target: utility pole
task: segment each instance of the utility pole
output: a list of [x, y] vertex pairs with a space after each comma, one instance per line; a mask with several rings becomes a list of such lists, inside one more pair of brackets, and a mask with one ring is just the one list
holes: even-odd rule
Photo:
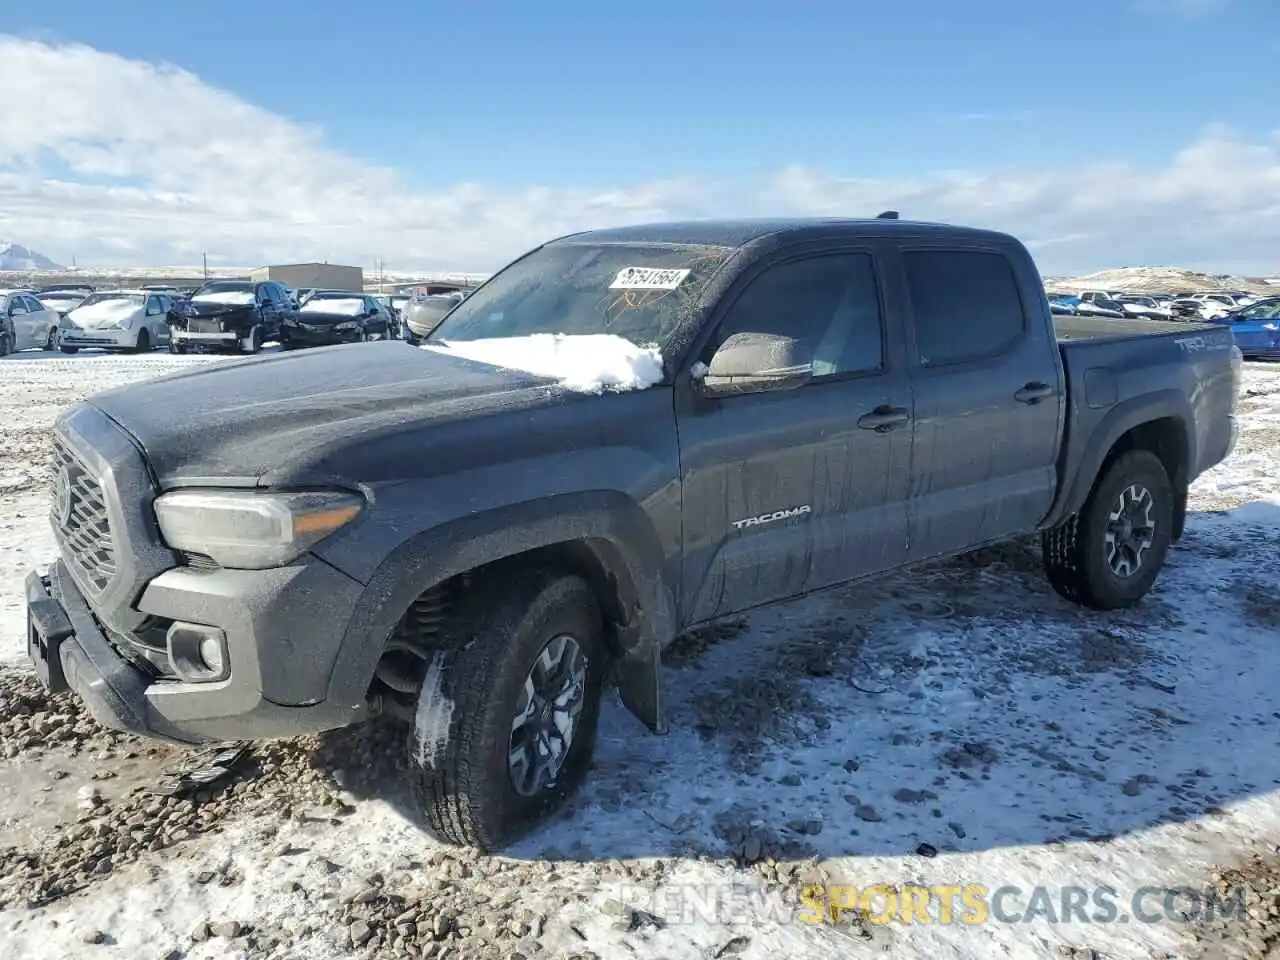
[[208, 277], [207, 251], [202, 251], [202, 271], [203, 279], [207, 281]]
[[376, 262], [377, 263], [378, 283], [378, 291], [380, 294], [384, 292], [384, 285], [383, 262], [381, 258], [379, 257]]

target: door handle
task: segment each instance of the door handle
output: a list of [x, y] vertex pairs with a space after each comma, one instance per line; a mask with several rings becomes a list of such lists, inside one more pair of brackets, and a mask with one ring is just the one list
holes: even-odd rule
[[905, 408], [880, 405], [871, 412], [860, 417], [857, 423], [860, 428], [885, 433], [909, 422], [910, 418], [909, 413]]
[[1054, 395], [1055, 391], [1050, 385], [1038, 382], [1029, 382], [1015, 393], [1014, 397], [1019, 402], [1031, 405], [1037, 404], [1042, 400]]

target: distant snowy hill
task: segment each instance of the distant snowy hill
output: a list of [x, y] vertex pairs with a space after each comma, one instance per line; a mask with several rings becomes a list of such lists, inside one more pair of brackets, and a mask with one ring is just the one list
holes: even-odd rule
[[1166, 292], [1230, 290], [1250, 290], [1264, 293], [1270, 282], [1265, 279], [1211, 274], [1173, 267], [1131, 267], [1105, 270], [1073, 278], [1045, 278], [1045, 285], [1051, 290], [1081, 291], [1086, 290], [1107, 290], [1127, 292]]
[[15, 271], [55, 270], [64, 268], [38, 252], [24, 247], [16, 243], [0, 240], [0, 270]]

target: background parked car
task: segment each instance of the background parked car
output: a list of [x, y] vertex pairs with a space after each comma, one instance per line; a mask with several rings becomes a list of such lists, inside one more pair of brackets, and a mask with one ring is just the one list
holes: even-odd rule
[[1189, 298], [1174, 299], [1170, 305], [1172, 319], [1196, 322], [1203, 319], [1200, 301]]
[[296, 312], [283, 325], [280, 336], [280, 343], [284, 349], [395, 338], [397, 326], [390, 313], [375, 297], [359, 291], [317, 290], [312, 293]]
[[146, 352], [169, 341], [170, 332], [167, 319], [173, 297], [167, 295], [139, 290], [96, 291], [60, 318], [57, 346], [65, 353], [73, 354], [84, 348]]
[[59, 316], [56, 311], [43, 305], [31, 290], [2, 290], [0, 294], [0, 356], [27, 349], [36, 348], [52, 349], [56, 341]]
[[1126, 312], [1119, 302], [1105, 297], [1089, 298], [1082, 296], [1081, 300], [1076, 309], [1080, 315], [1110, 318], [1115, 319], [1122, 319], [1127, 316]]
[[188, 300], [178, 301], [172, 325], [171, 353], [184, 353], [190, 350], [235, 350], [250, 354], [259, 352], [266, 341], [279, 339], [283, 324], [297, 312], [293, 301], [282, 284], [272, 281], [213, 280], [206, 283], [196, 290]]
[[1154, 299], [1148, 296], [1132, 295], [1121, 295], [1115, 298], [1127, 315], [1156, 320], [1167, 320], [1171, 318], [1171, 313], [1169, 309], [1160, 307]]
[[1080, 298], [1065, 294], [1049, 294], [1048, 296], [1051, 312], [1064, 315], [1075, 315], [1079, 313]]
[[459, 291], [439, 294], [416, 294], [406, 306], [403, 312], [404, 339], [413, 344], [417, 344], [434, 330], [448, 313], [462, 301], [465, 295]]
[[1280, 297], [1257, 300], [1250, 305], [1222, 316], [1214, 318], [1211, 322], [1227, 325], [1231, 327], [1237, 346], [1246, 358], [1280, 358]]
[[412, 298], [411, 294], [374, 294], [376, 300], [388, 309], [397, 326], [403, 328], [403, 311]]
[[87, 289], [71, 289], [47, 290], [41, 292], [37, 295], [42, 304], [58, 313], [60, 317], [81, 304], [94, 291]]

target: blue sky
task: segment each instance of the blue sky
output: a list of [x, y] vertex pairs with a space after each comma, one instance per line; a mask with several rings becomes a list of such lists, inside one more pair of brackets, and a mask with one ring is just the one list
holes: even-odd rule
[[[1280, 128], [1280, 3], [1275, 0], [1077, 0], [1067, 3], [1004, 0], [792, 3], [676, 3], [659, 0], [637, 7], [574, 2], [555, 4], [428, 4], [221, 0], [217, 5], [62, 0], [57, 6], [34, 4], [0, 11], [0, 33], [56, 47], [75, 42], [130, 61], [173, 62], [209, 86], [322, 135], [324, 148], [369, 165], [394, 170], [403, 190], [434, 194], [474, 182], [491, 191], [617, 189], [683, 176], [752, 183], [796, 167], [834, 178], [875, 178], [899, 184], [952, 171], [1076, 171], [1105, 162], [1159, 170], [1210, 129], [1258, 145]], [[43, 169], [64, 169], [66, 158], [46, 155]]]

